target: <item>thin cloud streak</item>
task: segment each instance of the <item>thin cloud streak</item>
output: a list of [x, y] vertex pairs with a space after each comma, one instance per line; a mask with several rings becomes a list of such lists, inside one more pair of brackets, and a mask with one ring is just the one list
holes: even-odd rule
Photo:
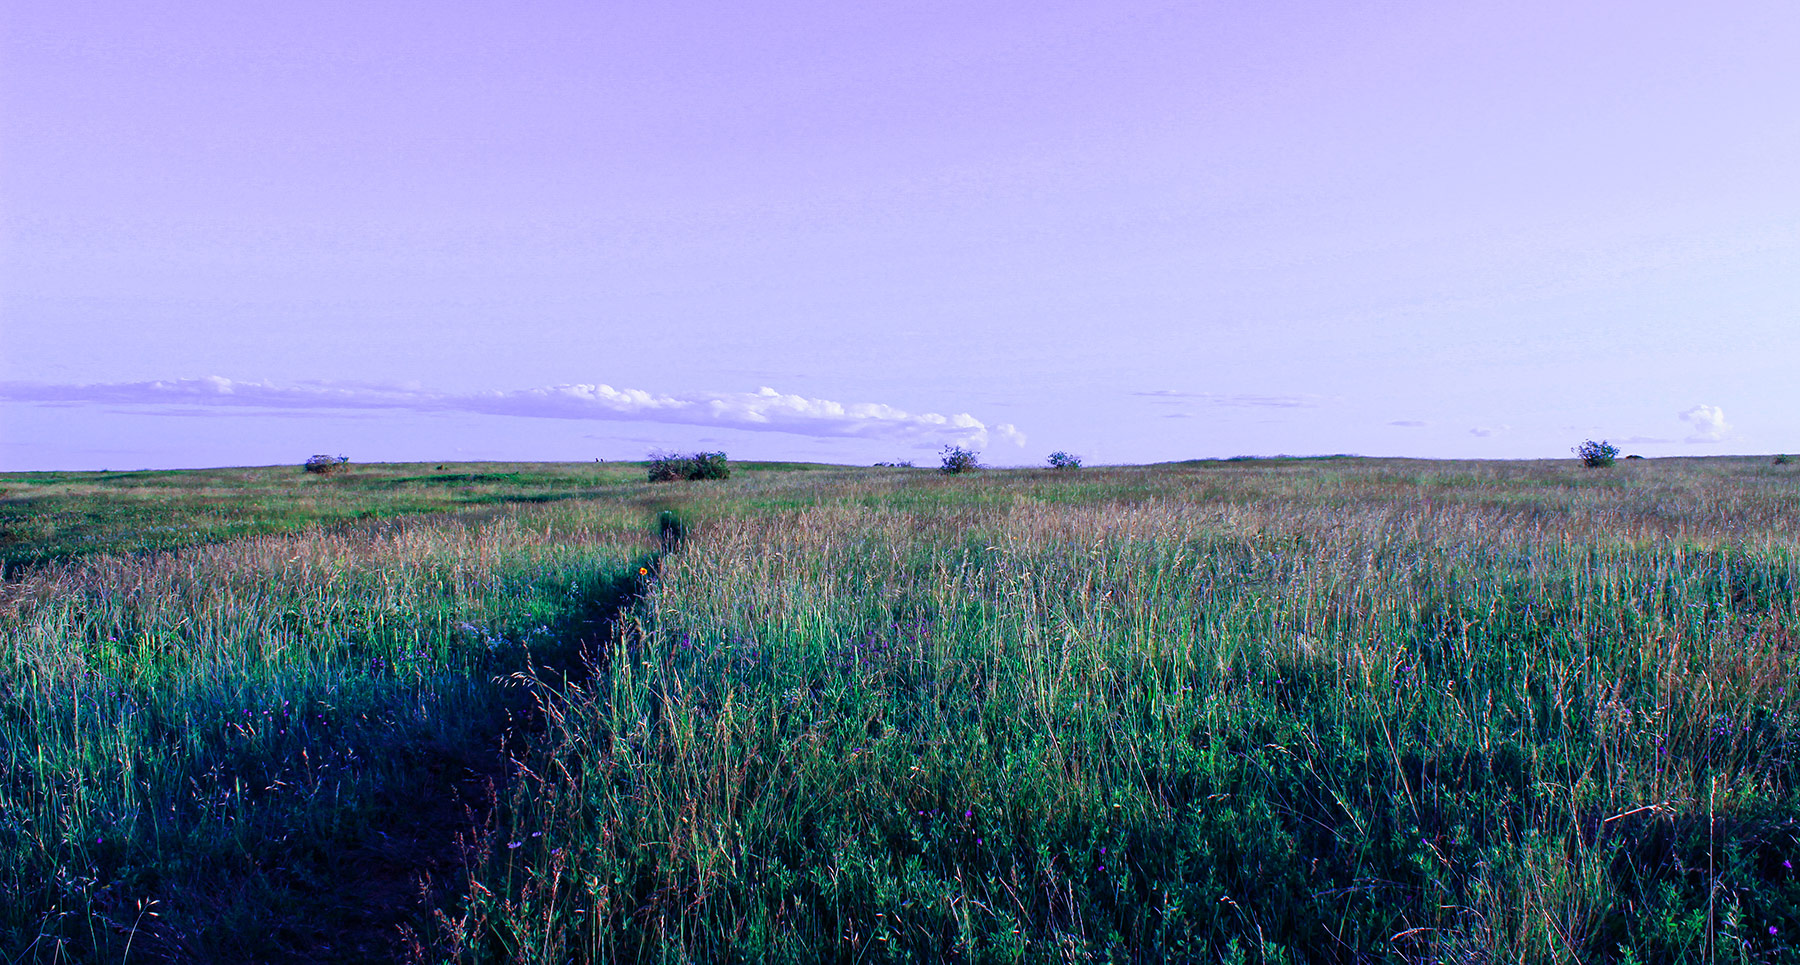
[[1149, 398], [1156, 404], [1174, 405], [1191, 403], [1222, 407], [1250, 407], [1305, 408], [1317, 407], [1319, 403], [1316, 396], [1288, 395], [1265, 395], [1241, 393], [1229, 394], [1167, 390], [1133, 391], [1134, 396]]
[[452, 393], [432, 391], [415, 385], [315, 382], [284, 384], [233, 380], [211, 375], [205, 378], [77, 385], [0, 381], [0, 401], [41, 403], [288, 410], [402, 410], [418, 412], [461, 412], [529, 418], [638, 421], [777, 432], [816, 437], [852, 437], [984, 447], [992, 438], [1023, 446], [1026, 437], [1008, 422], [990, 426], [969, 414], [913, 413], [881, 403], [845, 403], [785, 393], [766, 387], [750, 393], [664, 394], [600, 384], [565, 384], [517, 390]]

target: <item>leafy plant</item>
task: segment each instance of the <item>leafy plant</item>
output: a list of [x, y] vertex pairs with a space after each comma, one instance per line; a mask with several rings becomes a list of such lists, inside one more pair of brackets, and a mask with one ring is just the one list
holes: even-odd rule
[[1774, 457], [1773, 464], [1778, 465], [1784, 465], [1788, 464], [1792, 461], [1790, 456], [1785, 454], [1779, 454]]
[[1081, 469], [1082, 461], [1081, 456], [1059, 450], [1050, 454], [1048, 458], [1048, 467], [1055, 469]]
[[648, 480], [654, 482], [684, 480], [704, 480], [725, 479], [729, 477], [730, 470], [726, 454], [720, 451], [686, 453], [652, 453], [647, 469]]
[[978, 454], [959, 445], [945, 445], [941, 451], [942, 458], [940, 472], [947, 474], [959, 474], [980, 469]]
[[1620, 451], [1618, 447], [1604, 440], [1596, 442], [1590, 439], [1573, 448], [1572, 452], [1580, 458], [1585, 466], [1592, 468], [1608, 467], [1613, 465]]
[[726, 455], [723, 451], [712, 451], [710, 452], [696, 452], [690, 457], [691, 469], [687, 478], [698, 480], [720, 480], [729, 478], [730, 470]]
[[318, 474], [332, 474], [343, 470], [348, 461], [347, 457], [341, 455], [335, 456], [320, 454], [315, 454], [306, 461], [303, 468], [306, 472]]

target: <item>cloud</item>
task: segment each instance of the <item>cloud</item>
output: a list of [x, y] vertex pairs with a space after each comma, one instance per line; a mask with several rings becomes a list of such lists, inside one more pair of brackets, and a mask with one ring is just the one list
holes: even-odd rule
[[1230, 394], [1168, 390], [1152, 390], [1131, 393], [1136, 396], [1150, 398], [1154, 404], [1175, 405], [1192, 403], [1220, 407], [1271, 407], [1280, 408], [1317, 407], [1319, 403], [1317, 396], [1305, 395], [1263, 395], [1242, 393]]
[[1394, 420], [1387, 423], [1390, 426], [1412, 428], [1421, 428], [1429, 426], [1429, 423], [1421, 420]]
[[530, 418], [636, 421], [780, 432], [807, 436], [872, 438], [923, 443], [985, 446], [992, 436], [1022, 446], [1026, 437], [1011, 423], [990, 427], [970, 414], [911, 413], [882, 403], [847, 403], [783, 393], [767, 386], [749, 393], [663, 394], [602, 384], [566, 384], [516, 390], [455, 393], [430, 391], [415, 384], [397, 385], [344, 382], [243, 382], [210, 375], [204, 378], [82, 385], [0, 381], [0, 401], [169, 407], [171, 412], [237, 408], [283, 411], [316, 410], [402, 410], [418, 412], [462, 412]]
[[1508, 425], [1501, 425], [1499, 426], [1484, 426], [1471, 428], [1469, 431], [1471, 435], [1482, 438], [1487, 438], [1497, 434], [1509, 431], [1511, 427]]
[[995, 432], [1004, 440], [1022, 448], [1026, 443], [1026, 436], [1011, 423], [1000, 423], [994, 426]]
[[1689, 443], [1717, 443], [1728, 436], [1732, 428], [1726, 420], [1722, 408], [1704, 404], [1699, 404], [1679, 414], [1679, 418], [1689, 424], [1692, 431], [1685, 441]]

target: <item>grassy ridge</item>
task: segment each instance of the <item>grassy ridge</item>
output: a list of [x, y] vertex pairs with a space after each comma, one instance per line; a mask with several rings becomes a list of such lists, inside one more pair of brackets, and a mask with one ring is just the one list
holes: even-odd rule
[[[308, 474], [294, 466], [169, 471], [0, 473], [0, 575], [22, 566], [97, 554], [162, 551], [251, 535], [296, 532], [309, 526], [522, 504], [591, 499], [614, 501], [644, 488], [644, 463], [457, 463], [353, 465], [330, 476]], [[821, 467], [806, 464], [750, 463], [737, 466], [742, 474], [792, 473]]]
[[[0, 936], [36, 959], [133, 956], [210, 960], [324, 957], [333, 934], [363, 939], [337, 960], [380, 960], [403, 924], [421, 961], [851, 961], [1796, 961], [1800, 929], [1797, 659], [1800, 476], [1753, 460], [1659, 460], [1592, 473], [1561, 464], [1276, 460], [950, 478], [909, 470], [765, 471], [714, 483], [647, 486], [620, 467], [481, 469], [489, 481], [424, 482], [414, 467], [381, 467], [349, 505], [377, 506], [386, 494], [446, 490], [489, 509], [239, 539], [169, 553], [44, 564], [0, 586]], [[408, 864], [437, 882], [425, 905], [339, 892], [353, 868], [383, 867], [372, 889], [405, 883]], [[459, 828], [436, 797], [486, 821], [467, 854], [443, 846]], [[674, 507], [688, 520], [686, 542], [656, 538], [655, 513]], [[438, 840], [388, 841], [420, 814]], [[455, 775], [487, 780], [499, 805], [488, 808]], [[259, 954], [230, 952], [250, 934], [265, 935]], [[627, 604], [616, 627], [597, 614]]]

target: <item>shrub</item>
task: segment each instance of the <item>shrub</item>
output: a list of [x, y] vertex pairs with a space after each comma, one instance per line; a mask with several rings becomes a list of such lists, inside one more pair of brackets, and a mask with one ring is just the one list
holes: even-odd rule
[[913, 463], [909, 460], [904, 460], [900, 461], [881, 461], [874, 464], [875, 467], [882, 468], [913, 468]]
[[1079, 469], [1082, 465], [1081, 457], [1077, 455], [1058, 450], [1050, 454], [1048, 458], [1048, 467], [1054, 469]]
[[649, 481], [656, 482], [664, 481], [726, 479], [731, 475], [726, 453], [719, 451], [708, 452], [703, 451], [686, 454], [672, 453], [652, 453], [647, 468]]
[[1582, 460], [1584, 465], [1591, 468], [1606, 467], [1613, 465], [1620, 449], [1604, 440], [1597, 442], [1590, 439], [1571, 450]]
[[940, 471], [945, 474], [959, 474], [979, 469], [978, 454], [959, 445], [945, 445], [941, 452], [942, 459]]
[[730, 470], [726, 455], [723, 451], [711, 451], [709, 452], [696, 452], [690, 456], [690, 471], [687, 478], [697, 480], [720, 480], [729, 478]]
[[321, 454], [315, 454], [306, 461], [303, 468], [306, 472], [320, 474], [330, 474], [342, 471], [348, 461], [346, 456], [333, 456]]
[[1791, 463], [1791, 456], [1784, 454], [1779, 454], [1774, 457], [1773, 464], [1778, 465], [1785, 465]]

